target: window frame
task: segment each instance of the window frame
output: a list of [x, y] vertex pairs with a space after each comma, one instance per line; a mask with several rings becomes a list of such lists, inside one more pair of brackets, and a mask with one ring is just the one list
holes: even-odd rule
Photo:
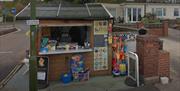
[[[180, 9], [178, 8], [174, 8], [174, 10], [173, 14], [175, 17], [180, 16]], [[174, 11], [177, 10], [177, 12]], [[176, 16], [176, 14], [177, 14], [177, 15]]]
[[166, 8], [152, 8], [152, 13], [154, 14], [158, 17], [162, 17], [166, 16]]

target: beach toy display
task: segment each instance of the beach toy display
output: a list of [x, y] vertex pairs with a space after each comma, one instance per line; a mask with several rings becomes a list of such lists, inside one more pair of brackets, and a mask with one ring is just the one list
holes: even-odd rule
[[70, 69], [72, 70], [70, 70], [72, 74], [74, 82], [75, 81], [82, 81], [89, 80], [89, 69], [87, 68], [85, 68], [84, 59], [85, 58], [81, 55], [76, 55], [72, 56], [72, 57], [70, 61]]
[[112, 72], [113, 76], [126, 76], [127, 74], [127, 60], [126, 62], [127, 56], [126, 57], [127, 50], [127, 46], [126, 41], [128, 37], [126, 36], [128, 35], [123, 34], [119, 34], [121, 35], [115, 36], [113, 38], [113, 42], [112, 46], [113, 52], [112, 67]]

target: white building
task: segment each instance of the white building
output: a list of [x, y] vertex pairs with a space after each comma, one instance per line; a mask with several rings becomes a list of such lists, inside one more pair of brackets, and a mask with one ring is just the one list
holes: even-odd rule
[[145, 8], [144, 4], [140, 3], [125, 3], [120, 5], [123, 6], [123, 12], [120, 13], [123, 13], [124, 21], [127, 23], [131, 23], [135, 22], [140, 21], [141, 17], [143, 17], [145, 14]]
[[156, 14], [157, 17], [163, 19], [173, 19], [180, 18], [180, 4], [174, 4], [170, 3], [172, 4], [164, 3], [124, 3], [120, 4], [105, 4], [105, 5], [107, 8], [115, 18], [117, 21], [118, 17], [123, 17], [125, 23], [133, 23], [139, 21], [141, 17], [142, 17], [147, 13], [152, 13]]
[[166, 4], [154, 3], [152, 4], [151, 2], [150, 4], [146, 4], [146, 13], [152, 13], [157, 14], [155, 15], [159, 18], [166, 19], [173, 19], [180, 18], [180, 4]]

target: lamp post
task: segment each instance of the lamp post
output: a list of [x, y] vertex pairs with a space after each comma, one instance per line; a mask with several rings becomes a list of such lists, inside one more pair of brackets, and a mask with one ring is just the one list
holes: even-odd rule
[[[29, 91], [37, 91], [37, 69], [36, 54], [36, 49], [35, 44], [36, 34], [37, 26], [35, 25], [30, 25], [30, 57], [31, 55], [30, 59], [29, 64], [30, 62], [29, 71], [30, 75], [29, 76]], [[31, 12], [30, 14], [31, 18], [29, 19], [34, 20], [36, 20], [36, 0], [31, 0], [31, 3], [30, 8], [31, 6], [30, 10], [31, 8], [30, 12]]]

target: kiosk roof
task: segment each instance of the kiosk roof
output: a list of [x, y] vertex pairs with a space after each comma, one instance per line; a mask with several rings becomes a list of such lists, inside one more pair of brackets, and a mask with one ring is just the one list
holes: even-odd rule
[[[65, 5], [60, 3], [57, 7], [57, 5], [55, 6], [37, 6], [36, 11], [37, 20], [38, 19], [89, 19], [93, 20], [98, 19], [108, 19], [113, 18], [113, 17], [106, 8], [103, 4], [92, 3], [80, 5]], [[30, 17], [30, 7], [28, 7], [22, 11], [18, 14], [16, 18], [19, 19], [29, 19]]]

